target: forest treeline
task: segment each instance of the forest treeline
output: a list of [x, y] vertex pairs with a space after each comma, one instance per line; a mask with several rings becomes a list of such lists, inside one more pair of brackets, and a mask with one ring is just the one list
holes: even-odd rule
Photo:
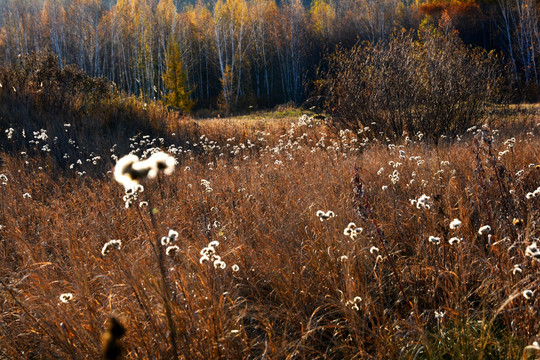
[[75, 64], [91, 76], [106, 78], [115, 83], [118, 89], [149, 100], [164, 100], [171, 106], [189, 111], [194, 107], [219, 109], [226, 112], [256, 107], [265, 107], [290, 101], [300, 104], [310, 95], [314, 81], [325, 72], [328, 56], [338, 48], [347, 49], [365, 40], [370, 43], [387, 42], [402, 29], [416, 31], [427, 15], [435, 21], [448, 14], [463, 43], [503, 53], [523, 100], [538, 100], [540, 40], [538, 13], [539, 3], [534, 0], [435, 1], [385, 0], [314, 0], [310, 2], [295, 0], [227, 0], [190, 2], [167, 0], [5, 0], [0, 3], [0, 65], [14, 65], [22, 55], [34, 51], [49, 50], [57, 54], [59, 64]]

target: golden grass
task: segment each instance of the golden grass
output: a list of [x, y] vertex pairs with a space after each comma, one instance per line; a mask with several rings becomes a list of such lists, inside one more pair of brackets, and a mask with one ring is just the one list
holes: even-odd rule
[[[150, 207], [125, 209], [123, 188], [113, 181], [106, 149], [98, 167], [86, 162], [74, 170], [59, 170], [46, 153], [33, 156], [4, 153], [1, 171], [9, 179], [0, 188], [0, 300], [0, 359], [100, 358], [102, 335], [113, 316], [128, 330], [121, 340], [126, 359], [147, 358], [224, 359], [251, 358], [293, 359], [486, 358], [521, 358], [524, 347], [539, 339], [538, 296], [527, 299], [520, 295], [527, 288], [540, 295], [537, 278], [540, 267], [524, 250], [539, 237], [539, 196], [526, 200], [526, 194], [540, 187], [540, 128], [534, 120], [511, 134], [502, 132], [468, 133], [459, 141], [441, 143], [436, 148], [415, 138], [397, 145], [367, 139], [349, 132], [333, 135], [323, 124], [303, 123], [221, 121], [189, 123], [206, 137], [177, 154], [178, 164], [174, 175], [147, 182], [139, 201], [149, 201]], [[220, 242], [215, 249], [227, 266], [217, 270], [211, 262], [200, 263], [200, 251], [212, 241]], [[179, 232], [178, 253], [164, 257], [165, 248], [155, 245], [171, 228]], [[102, 246], [111, 239], [122, 239], [121, 249], [102, 256]], [[355, 239], [343, 235], [350, 221], [363, 230]], [[430, 197], [427, 209], [410, 203], [424, 194]], [[322, 222], [315, 213], [332, 209], [336, 216]], [[482, 225], [491, 225], [490, 236], [477, 234]], [[62, 293], [72, 293], [74, 298], [66, 303], [59, 301]], [[451, 231], [449, 223], [458, 218], [462, 227]], [[442, 238], [439, 245], [427, 241], [431, 235]], [[448, 240], [454, 236], [464, 240], [450, 246]], [[516, 138], [512, 148], [506, 140]]]

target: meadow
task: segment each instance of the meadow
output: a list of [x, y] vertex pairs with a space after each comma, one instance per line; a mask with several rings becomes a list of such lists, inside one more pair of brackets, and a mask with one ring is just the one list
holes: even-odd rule
[[[120, 127], [113, 137], [107, 123], [95, 128], [62, 120], [34, 132], [15, 126], [3, 127], [0, 168], [0, 359], [92, 359], [105, 358], [190, 359], [527, 359], [540, 357], [538, 342], [540, 199], [540, 119], [538, 106], [530, 106], [450, 138], [442, 137], [436, 145], [420, 132], [392, 142], [367, 128], [351, 130], [334, 128], [323, 119], [311, 116], [220, 119], [195, 121], [164, 116], [166, 123], [156, 132], [138, 128], [128, 135]], [[144, 191], [128, 191], [114, 179], [115, 163], [129, 152], [143, 159], [160, 150], [175, 158], [176, 165], [141, 183]]]

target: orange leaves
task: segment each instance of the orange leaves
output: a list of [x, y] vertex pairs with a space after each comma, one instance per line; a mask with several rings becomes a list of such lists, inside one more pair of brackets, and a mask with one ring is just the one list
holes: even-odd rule
[[465, 17], [471, 17], [480, 16], [481, 12], [479, 4], [475, 0], [463, 1], [459, 1], [454, 0], [450, 1], [435, 1], [428, 3], [423, 4], [419, 6], [420, 11], [427, 15], [434, 16], [441, 16], [443, 12], [447, 11], [451, 18], [458, 17], [456, 18]]

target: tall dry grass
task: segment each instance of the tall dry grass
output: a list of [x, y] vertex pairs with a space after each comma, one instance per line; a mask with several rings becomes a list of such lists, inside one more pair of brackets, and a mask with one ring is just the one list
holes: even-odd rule
[[[472, 129], [457, 140], [441, 140], [436, 147], [416, 137], [395, 144], [346, 130], [334, 135], [323, 125], [305, 117], [293, 124], [200, 122], [196, 128], [198, 139], [176, 144], [140, 136], [130, 139], [133, 152], [145, 156], [158, 147], [174, 155], [179, 160], [174, 174], [146, 182], [138, 201], [148, 201], [151, 206], [125, 208], [123, 188], [112, 179], [113, 165], [122, 154], [114, 148], [90, 155], [83, 147], [73, 150], [64, 168], [58, 165], [51, 152], [40, 150], [47, 143], [54, 153], [55, 138], [38, 135], [22, 138], [14, 127], [18, 152], [4, 151], [0, 171], [5, 177], [0, 186], [0, 359], [31, 359], [54, 358], [91, 359], [102, 357], [102, 336], [113, 316], [127, 331], [120, 341], [124, 358], [238, 359], [313, 359], [317, 358], [408, 359], [498, 359], [527, 358], [523, 349], [538, 339], [538, 280], [539, 262], [524, 253], [538, 238], [539, 196], [526, 196], [540, 187], [540, 125], [537, 117], [507, 131]], [[217, 269], [211, 261], [201, 262], [201, 250], [214, 240], [220, 243], [213, 248], [227, 267]], [[165, 247], [155, 245], [172, 229], [179, 233], [175, 255], [165, 256]], [[102, 255], [103, 245], [114, 238], [122, 241], [121, 248]], [[335, 216], [321, 221], [317, 211], [333, 211]], [[344, 235], [351, 221], [358, 236]], [[463, 224], [454, 230], [448, 226], [455, 218]], [[479, 234], [479, 229], [487, 224], [492, 230]]]

